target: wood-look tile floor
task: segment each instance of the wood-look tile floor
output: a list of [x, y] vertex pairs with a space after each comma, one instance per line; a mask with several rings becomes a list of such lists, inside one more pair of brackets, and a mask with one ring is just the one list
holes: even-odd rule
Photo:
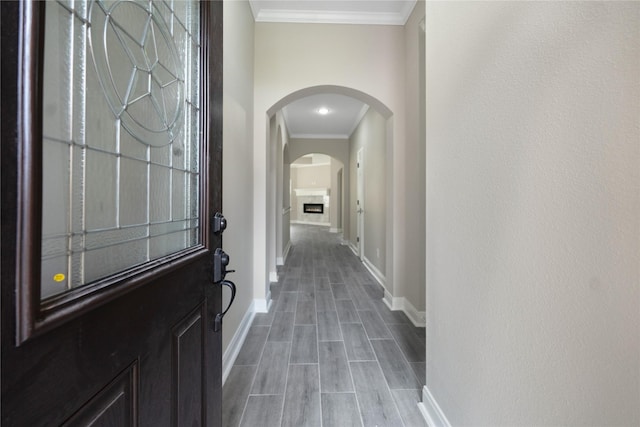
[[326, 227], [293, 225], [291, 232], [292, 247], [286, 263], [279, 272], [279, 283], [271, 285], [273, 304], [269, 313], [256, 315], [244, 344], [223, 388], [223, 423], [224, 427], [247, 426], [321, 426], [325, 427], [378, 426], [426, 426], [417, 406], [425, 377], [425, 328], [416, 328], [402, 312], [392, 311], [382, 302], [383, 289], [348, 247], [340, 244], [335, 234], [329, 233]]

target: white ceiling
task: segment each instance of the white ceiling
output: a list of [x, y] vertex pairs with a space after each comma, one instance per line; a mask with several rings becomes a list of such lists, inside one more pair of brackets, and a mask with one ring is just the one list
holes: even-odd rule
[[318, 153], [308, 154], [300, 157], [291, 163], [291, 167], [306, 167], [311, 166], [330, 165], [331, 158], [330, 156]]
[[[251, 8], [256, 22], [305, 23], [391, 25], [404, 25], [418, 0], [250, 0]], [[368, 109], [368, 106], [353, 98], [335, 94], [319, 94], [295, 101], [283, 108], [284, 117], [290, 136], [294, 138], [348, 139]], [[325, 116], [318, 114], [317, 109], [323, 106], [329, 108], [330, 112]]]
[[256, 22], [282, 22], [315, 23], [362, 24], [391, 25], [404, 25], [414, 7], [417, 0], [273, 0], [249, 0]]
[[[283, 108], [284, 117], [290, 137], [295, 138], [336, 139], [348, 139], [368, 109], [367, 105], [356, 99], [347, 96], [335, 94], [317, 94], [300, 99], [289, 104]], [[329, 108], [329, 113], [325, 115], [320, 115], [317, 110], [322, 107]]]

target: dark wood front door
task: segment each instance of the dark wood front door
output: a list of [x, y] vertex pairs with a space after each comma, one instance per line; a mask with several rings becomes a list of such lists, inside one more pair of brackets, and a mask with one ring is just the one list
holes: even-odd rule
[[[221, 426], [221, 332], [213, 332], [214, 316], [221, 311], [221, 286], [212, 284], [212, 255], [223, 239], [210, 227], [214, 212], [221, 211], [222, 141], [222, 1], [203, 2], [171, 1], [43, 1], [1, 2], [2, 60], [2, 159], [1, 418], [2, 426]], [[69, 47], [52, 50], [51, 37], [55, 46], [68, 39]]]

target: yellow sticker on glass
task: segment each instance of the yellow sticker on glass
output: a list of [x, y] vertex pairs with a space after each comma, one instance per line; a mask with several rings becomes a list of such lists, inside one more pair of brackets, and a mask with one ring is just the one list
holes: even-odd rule
[[53, 280], [57, 282], [61, 282], [61, 281], [65, 280], [65, 275], [61, 273], [54, 275]]

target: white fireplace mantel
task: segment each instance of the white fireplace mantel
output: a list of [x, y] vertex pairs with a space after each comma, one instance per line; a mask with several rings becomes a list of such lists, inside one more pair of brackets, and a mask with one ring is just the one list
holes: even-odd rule
[[331, 193], [329, 188], [298, 188], [293, 190], [295, 193], [297, 197], [306, 196], [327, 196]]

